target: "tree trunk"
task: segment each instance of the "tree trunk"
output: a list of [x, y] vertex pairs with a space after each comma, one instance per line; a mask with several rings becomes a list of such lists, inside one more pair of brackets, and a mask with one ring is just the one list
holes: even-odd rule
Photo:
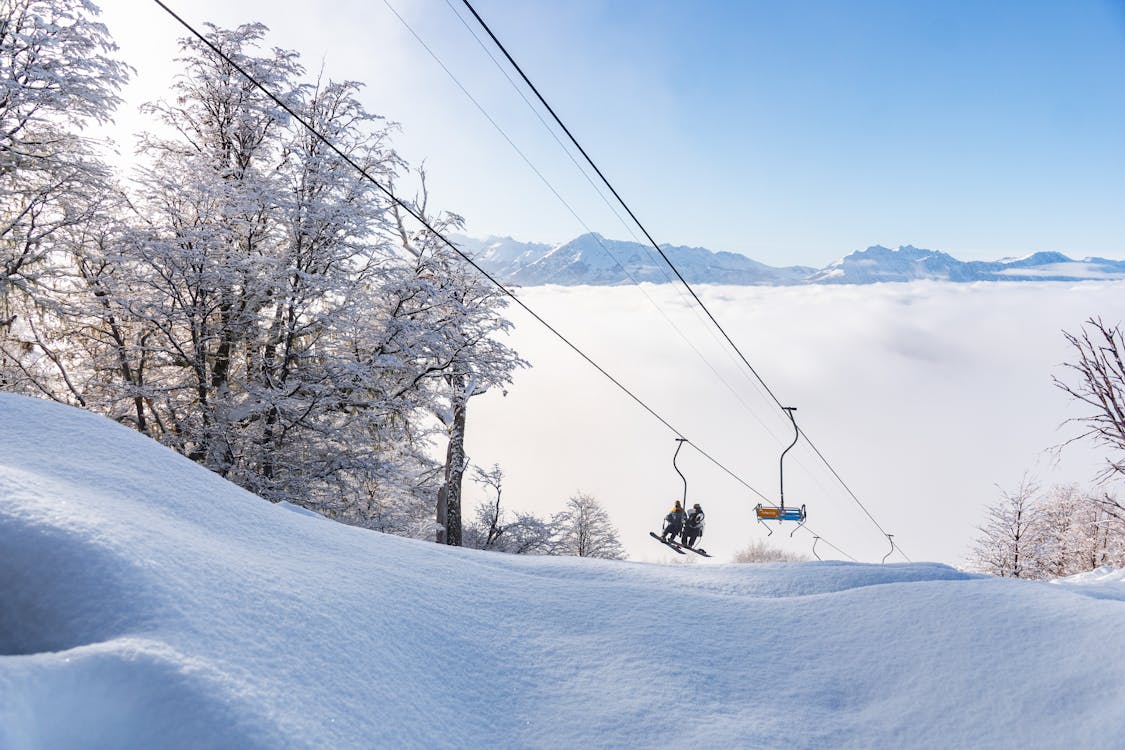
[[436, 521], [438, 528], [436, 534], [436, 543], [441, 544], [446, 544], [446, 527], [447, 519], [446, 488], [444, 483], [438, 492], [436, 511]]
[[457, 546], [462, 546], [462, 519], [461, 508], [462, 480], [464, 471], [465, 457], [464, 447], [467, 401], [465, 391], [465, 374], [457, 373], [448, 377], [451, 394], [452, 420], [449, 430], [449, 440], [445, 470], [446, 544]]

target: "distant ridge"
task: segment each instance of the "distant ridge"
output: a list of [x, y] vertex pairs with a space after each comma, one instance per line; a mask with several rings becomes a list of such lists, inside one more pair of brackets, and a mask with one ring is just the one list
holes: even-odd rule
[[[661, 245], [662, 249], [689, 283], [743, 285], [857, 284], [934, 280], [954, 282], [997, 281], [1056, 281], [1125, 280], [1125, 261], [1100, 258], [1072, 259], [1060, 252], [1040, 252], [1019, 258], [994, 261], [961, 261], [946, 253], [907, 245], [894, 249], [876, 245], [852, 253], [820, 269], [802, 266], [772, 267], [737, 253], [711, 251], [705, 248]], [[607, 239], [593, 232], [558, 245], [518, 241], [507, 237], [489, 237], [483, 240], [462, 236], [451, 238], [501, 282], [525, 286], [556, 285], [616, 285], [636, 282], [667, 283], [677, 279], [652, 247], [636, 242]]]

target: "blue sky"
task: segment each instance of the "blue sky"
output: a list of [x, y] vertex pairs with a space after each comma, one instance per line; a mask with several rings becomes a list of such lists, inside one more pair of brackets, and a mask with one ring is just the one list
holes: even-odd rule
[[[742, 252], [766, 263], [819, 265], [871, 244], [910, 244], [948, 251], [964, 259], [990, 259], [1042, 250], [1125, 258], [1125, 2], [680, 2], [616, 0], [557, 3], [475, 0], [479, 9], [658, 241]], [[463, 214], [473, 235], [506, 234], [525, 240], [564, 241], [589, 229], [619, 239], [631, 237], [453, 14], [460, 0], [388, 0], [543, 175], [538, 177], [381, 1], [342, 0], [309, 18], [301, 6], [260, 0], [197, 0], [173, 5], [193, 23], [261, 21], [272, 28], [271, 42], [300, 51], [308, 68], [324, 64], [330, 76], [366, 81], [369, 107], [402, 124], [397, 147], [411, 163], [425, 162], [435, 202]], [[172, 40], [182, 33], [148, 0], [127, 0], [106, 8], [106, 21], [139, 74], [133, 97], [139, 101], [161, 95], [171, 75]]]

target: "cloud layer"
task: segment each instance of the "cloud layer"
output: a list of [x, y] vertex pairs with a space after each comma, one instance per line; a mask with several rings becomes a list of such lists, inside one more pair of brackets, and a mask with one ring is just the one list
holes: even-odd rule
[[[995, 284], [918, 283], [854, 287], [806, 288], [701, 287], [697, 291], [780, 401], [798, 408], [797, 421], [870, 514], [874, 522], [803, 441], [785, 459], [786, 504], [807, 503], [810, 527], [823, 538], [816, 551], [824, 557], [840, 557], [824, 540], [858, 560], [879, 561], [890, 548], [876, 521], [912, 559], [962, 563], [986, 505], [1029, 470], [1045, 482], [1089, 482], [1102, 458], [1091, 445], [1068, 448], [1057, 463], [1045, 451], [1076, 432], [1059, 424], [1084, 412], [1050, 382], [1071, 355], [1061, 331], [1075, 331], [1093, 314], [1115, 323], [1125, 318], [1122, 282]], [[469, 458], [479, 464], [501, 463], [508, 475], [504, 498], [511, 507], [549, 514], [580, 490], [597, 496], [611, 512], [633, 559], [659, 559], [664, 553], [647, 535], [684, 488], [672, 464], [674, 434], [538, 325], [515, 312], [514, 344], [535, 366], [519, 375], [508, 396], [486, 395], [470, 405]], [[550, 288], [521, 289], [520, 296], [671, 424], [753, 488], [776, 503], [779, 480], [778, 456], [793, 434], [779, 408], [674, 286]], [[704, 503], [709, 522], [705, 546], [723, 560], [767, 532], [754, 520], [753, 507], [762, 499], [698, 452], [685, 448], [678, 463], [689, 479], [688, 500]], [[769, 541], [808, 555], [813, 534], [788, 535], [789, 525]]]

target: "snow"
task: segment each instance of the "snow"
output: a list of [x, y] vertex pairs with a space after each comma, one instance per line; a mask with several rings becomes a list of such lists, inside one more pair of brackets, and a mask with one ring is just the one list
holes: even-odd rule
[[1123, 591], [1125, 588], [1125, 570], [1116, 569], [1108, 567], [1100, 567], [1095, 570], [1060, 579], [1055, 583], [1083, 585], [1107, 583], [1115, 583], [1122, 584]]
[[[947, 253], [904, 245], [892, 249], [878, 244], [852, 252], [820, 269], [801, 266], [769, 267], [741, 254], [665, 244], [661, 246], [683, 276], [692, 282], [731, 285], [870, 284], [931, 279], [957, 282], [1119, 280], [1125, 277], [1125, 261], [1093, 258], [1076, 261], [1059, 252], [1037, 252], [998, 261], [960, 261]], [[499, 244], [458, 236], [458, 242], [467, 247], [504, 247], [503, 252], [488, 251], [479, 258], [488, 270], [502, 280], [529, 286], [556, 284], [577, 285], [614, 285], [629, 281], [663, 283], [676, 281], [662, 260], [645, 245], [635, 242], [612, 240], [590, 232], [558, 246], [521, 242], [505, 237]]]
[[1043, 264], [1037, 267], [1017, 267], [1007, 268], [997, 271], [996, 275], [1000, 277], [1033, 278], [1056, 278], [1098, 280], [1122, 279], [1122, 270], [1115, 268], [1105, 268], [1100, 264], [1088, 262], [1071, 261], [1067, 262]]
[[0, 394], [0, 745], [3, 749], [46, 748], [793, 748], [1114, 747], [1125, 734], [1125, 636], [1124, 573], [1106, 570], [1050, 584], [985, 578], [933, 563], [874, 565], [842, 563], [664, 565], [569, 558], [530, 558], [450, 548], [348, 527], [264, 502], [126, 428], [70, 407]]

